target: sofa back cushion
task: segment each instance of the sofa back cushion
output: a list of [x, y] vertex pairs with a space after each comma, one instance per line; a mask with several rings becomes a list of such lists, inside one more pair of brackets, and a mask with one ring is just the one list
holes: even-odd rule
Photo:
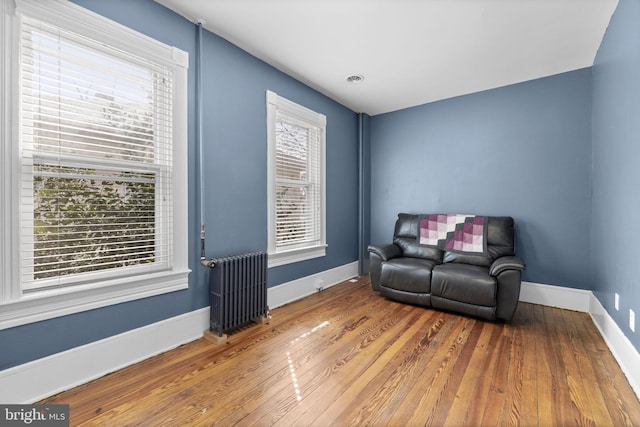
[[401, 248], [405, 257], [419, 258], [433, 260], [438, 262], [442, 262], [444, 252], [437, 248], [432, 248], [417, 244], [417, 235], [419, 215], [416, 215], [400, 213], [396, 222], [393, 242]]
[[515, 255], [515, 238], [513, 217], [488, 217], [487, 228], [487, 255], [480, 255], [452, 252], [424, 246], [417, 243], [417, 238], [420, 215], [400, 213], [396, 222], [394, 234], [394, 243], [402, 248], [404, 256], [419, 258], [431, 259], [442, 262], [455, 262], [483, 266], [490, 266], [495, 259], [504, 256]]

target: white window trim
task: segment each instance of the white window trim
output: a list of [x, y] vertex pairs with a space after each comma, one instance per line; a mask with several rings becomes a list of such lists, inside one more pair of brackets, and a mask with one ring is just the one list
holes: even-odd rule
[[[188, 54], [176, 48], [168, 46], [65, 0], [53, 0], [45, 2], [34, 0], [15, 0], [17, 11], [12, 0], [0, 0], [2, 51], [0, 55], [0, 82], [2, 93], [0, 116], [2, 166], [0, 192], [0, 225], [3, 237], [0, 243], [0, 330], [25, 324], [188, 288], [188, 176], [187, 139], [188, 131], [187, 108], [187, 80]], [[67, 28], [72, 28], [74, 32], [144, 57], [166, 63], [170, 57], [174, 68], [173, 181], [174, 208], [173, 213], [173, 257], [171, 270], [151, 273], [65, 288], [45, 290], [26, 294], [20, 290], [19, 228], [17, 207], [19, 203], [19, 176], [17, 144], [12, 143], [18, 138], [18, 95], [19, 51], [17, 47], [20, 13]]]
[[[322, 114], [318, 113], [284, 98], [271, 91], [266, 91], [267, 103], [267, 135], [268, 151], [267, 155], [268, 217], [268, 268], [326, 256], [326, 129], [326, 117]], [[275, 212], [276, 208], [275, 197], [276, 189], [275, 166], [275, 148], [276, 144], [275, 129], [276, 110], [284, 110], [286, 114], [317, 126], [323, 129], [320, 136], [321, 144], [320, 154], [321, 158], [321, 219], [321, 243], [317, 245], [287, 250], [276, 251], [276, 221]]]

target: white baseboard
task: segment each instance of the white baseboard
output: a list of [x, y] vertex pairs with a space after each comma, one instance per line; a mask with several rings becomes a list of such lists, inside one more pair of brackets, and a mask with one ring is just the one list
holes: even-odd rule
[[615, 322], [592, 292], [585, 290], [526, 282], [522, 282], [520, 301], [589, 313], [593, 321], [620, 367], [639, 400], [640, 398], [640, 354]]
[[203, 331], [209, 327], [209, 307], [207, 307], [149, 325], [20, 365], [0, 372], [0, 401], [4, 404], [20, 404], [31, 403], [87, 382], [204, 336]]
[[522, 282], [520, 294], [520, 301], [577, 311], [589, 312], [591, 298], [593, 297], [592, 292], [587, 290], [556, 286], [527, 282]]
[[[209, 306], [178, 316], [14, 367], [0, 372], [0, 404], [17, 404], [32, 403], [52, 395], [87, 382], [183, 344], [200, 338], [209, 326]], [[520, 301], [580, 311], [589, 312], [595, 324], [620, 365], [636, 395], [640, 398], [640, 354], [590, 291], [523, 282]], [[318, 291], [317, 286], [327, 288], [357, 275], [359, 265], [355, 262], [267, 289], [270, 308], [278, 307]]]
[[[200, 338], [209, 327], [210, 311], [209, 306], [191, 312], [81, 346], [8, 369], [0, 371], [0, 404], [23, 404], [35, 402], [47, 397], [82, 384], [171, 349]], [[316, 285], [327, 288], [357, 275], [359, 263], [355, 262], [280, 285], [268, 289], [268, 303], [271, 308], [280, 306], [318, 291]]]
[[268, 304], [270, 308], [278, 307], [312, 294], [318, 291], [318, 287], [326, 289], [358, 275], [358, 261], [345, 265], [279, 285], [268, 289]]
[[611, 351], [617, 361], [639, 400], [640, 400], [640, 354], [615, 322], [596, 297], [592, 295], [591, 303], [589, 311], [593, 321], [603, 337], [605, 342]]

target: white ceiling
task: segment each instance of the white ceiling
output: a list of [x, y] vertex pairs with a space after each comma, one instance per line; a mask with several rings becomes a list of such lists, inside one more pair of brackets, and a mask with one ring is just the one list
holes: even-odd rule
[[[618, 0], [155, 0], [192, 21], [202, 21], [205, 28], [353, 110], [374, 115], [591, 66]], [[347, 82], [346, 77], [352, 74], [362, 74], [365, 80], [356, 84]]]

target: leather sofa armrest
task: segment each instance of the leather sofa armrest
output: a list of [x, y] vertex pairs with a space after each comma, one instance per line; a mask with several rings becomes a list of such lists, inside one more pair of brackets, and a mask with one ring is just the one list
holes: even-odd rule
[[494, 261], [489, 270], [489, 274], [492, 276], [497, 276], [501, 273], [508, 270], [512, 270], [523, 271], [526, 266], [522, 260], [517, 257], [513, 256], [507, 256], [498, 258]]
[[388, 260], [402, 255], [402, 251], [400, 247], [394, 244], [388, 244], [384, 245], [368, 245], [368, 251], [377, 255], [381, 258], [382, 261], [388, 261]]

